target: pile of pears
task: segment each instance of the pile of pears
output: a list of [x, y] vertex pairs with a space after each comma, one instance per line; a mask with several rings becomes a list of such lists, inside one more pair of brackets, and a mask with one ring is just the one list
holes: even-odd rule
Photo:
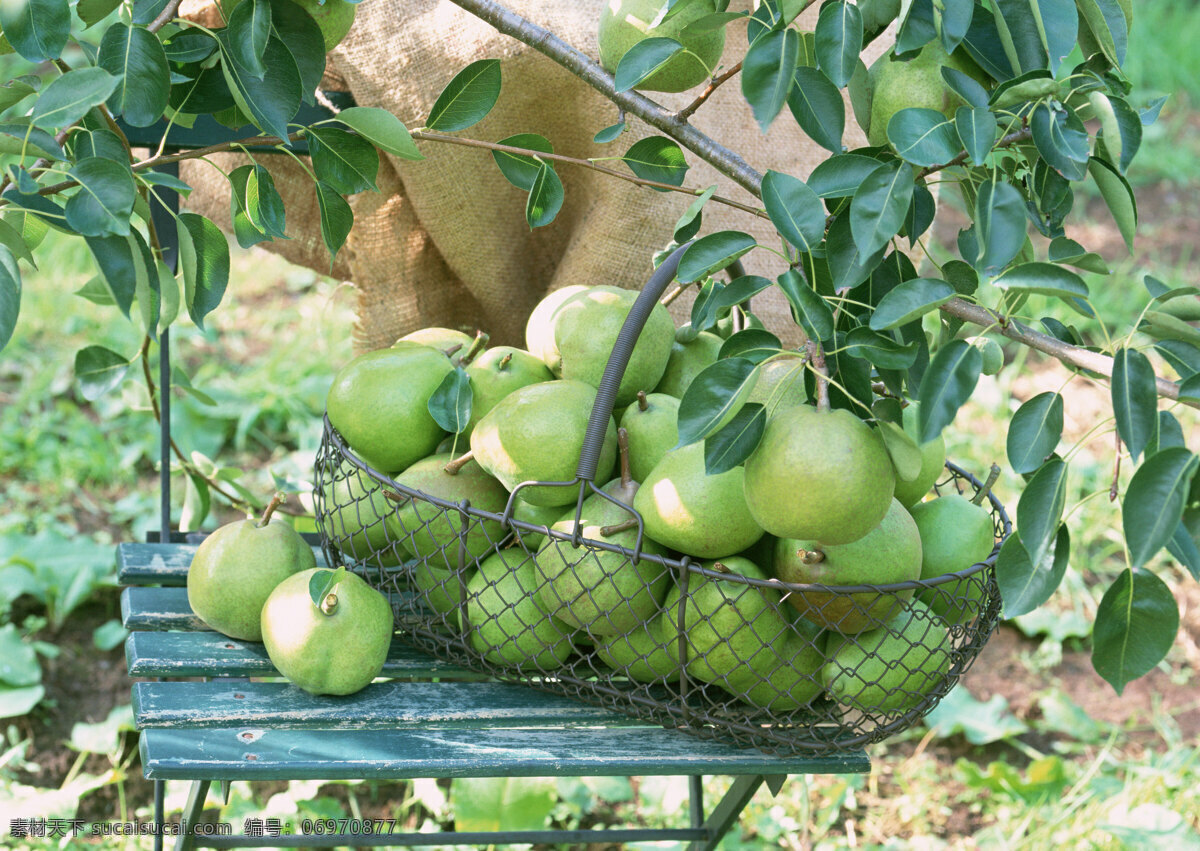
[[[992, 517], [980, 503], [955, 494], [925, 500], [944, 472], [945, 446], [940, 437], [894, 463], [880, 430], [845, 410], [820, 409], [809, 402], [805, 361], [797, 352], [783, 352], [762, 364], [746, 401], [765, 405], [768, 419], [760, 445], [743, 464], [709, 475], [702, 441], [679, 446], [680, 401], [695, 377], [717, 361], [732, 322], [701, 332], [677, 328], [663, 305], [654, 306], [634, 347], [604, 431], [592, 488], [576, 482], [576, 471], [604, 367], [637, 293], [609, 285], [558, 289], [539, 303], [527, 321], [525, 347], [486, 347], [486, 334], [427, 328], [352, 360], [337, 373], [327, 399], [327, 416], [352, 456], [318, 460], [318, 523], [328, 543], [352, 562], [412, 577], [411, 610], [424, 624], [509, 673], [623, 680], [633, 689], [674, 684], [684, 674], [714, 701], [778, 716], [832, 699], [843, 711], [904, 714], [943, 685], [956, 657], [955, 640], [981, 614], [986, 592], [979, 575], [899, 592], [798, 589], [786, 583], [827, 586], [883, 585], [939, 577], [988, 559], [995, 544]], [[445, 429], [447, 398], [456, 400], [456, 432]], [[916, 414], [910, 405], [901, 427], [916, 438]]]

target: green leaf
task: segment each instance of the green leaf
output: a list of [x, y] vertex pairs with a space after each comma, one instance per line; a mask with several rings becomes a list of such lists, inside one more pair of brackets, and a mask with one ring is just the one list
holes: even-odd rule
[[544, 162], [529, 192], [526, 208], [526, 220], [531, 230], [551, 223], [560, 212], [564, 199], [564, 190], [560, 179], [554, 169]]
[[954, 418], [958, 410], [974, 390], [982, 370], [982, 357], [978, 349], [963, 340], [955, 339], [939, 350], [926, 369], [920, 385], [918, 419], [920, 443], [926, 443], [935, 439]]
[[130, 232], [130, 220], [136, 195], [135, 185], [128, 165], [96, 157], [79, 160], [68, 174], [80, 184], [79, 191], [66, 202], [65, 212], [67, 225], [85, 237], [122, 236]]
[[130, 361], [121, 355], [105, 347], [92, 345], [79, 350], [75, 356], [74, 367], [76, 378], [80, 385], [81, 393], [86, 400], [93, 401], [118, 385], [127, 371]]
[[472, 63], [457, 73], [437, 98], [425, 125], [432, 130], [450, 132], [466, 129], [484, 118], [495, 105], [501, 91], [501, 71], [499, 59], [484, 59]]
[[1034, 566], [1018, 535], [1010, 535], [1002, 545], [995, 566], [996, 577], [1002, 597], [1005, 618], [1014, 618], [1032, 611], [1045, 603], [1059, 586], [1069, 563], [1070, 538], [1066, 523], [1059, 526], [1054, 543], [1038, 565]]
[[296, 114], [302, 102], [303, 87], [297, 63], [287, 47], [276, 37], [270, 37], [264, 55], [265, 75], [260, 79], [246, 72], [233, 56], [229, 36], [223, 29], [218, 33], [223, 59], [221, 66], [226, 83], [239, 109], [263, 131], [281, 138], [287, 138], [289, 131], [288, 124]]
[[695, 282], [705, 275], [725, 268], [755, 247], [758, 243], [751, 235], [737, 231], [720, 231], [701, 238], [687, 248], [680, 259], [677, 275], [677, 279], [682, 283]]
[[764, 431], [767, 418], [764, 406], [758, 403], [747, 403], [720, 429], [706, 438], [704, 443], [706, 475], [716, 475], [733, 469], [743, 463], [756, 450]]
[[1097, 610], [1093, 633], [1092, 663], [1094, 668], [1120, 695], [1127, 683], [1149, 672], [1163, 659], [1174, 642], [1179, 626], [1178, 608], [1170, 588], [1154, 574], [1141, 568], [1123, 571], [1106, 591]]
[[122, 0], [79, 0], [76, 6], [76, 12], [87, 28], [92, 26], [105, 18], [121, 5]]
[[842, 137], [845, 125], [845, 106], [839, 90], [824, 73], [817, 69], [798, 65], [794, 72], [794, 82], [787, 96], [788, 107], [802, 130], [818, 144], [836, 154], [842, 154]]
[[91, 157], [98, 157], [124, 163], [128, 162], [129, 156], [120, 138], [115, 134], [107, 130], [78, 127], [71, 136], [69, 145], [72, 157], [77, 161]]
[[0, 4], [0, 30], [18, 54], [30, 62], [36, 63], [59, 58], [70, 36], [71, 16], [68, 0], [6, 0]]
[[878, 333], [866, 327], [860, 326], [853, 329], [846, 335], [845, 342], [847, 354], [864, 359], [880, 369], [907, 369], [915, 363], [918, 350], [917, 343], [900, 344], [890, 336]]
[[1147, 458], [1134, 474], [1126, 491], [1122, 506], [1122, 523], [1131, 562], [1135, 567], [1144, 565], [1170, 541], [1181, 521], [1192, 479], [1200, 463], [1200, 459], [1184, 447], [1167, 447]]
[[1128, 30], [1126, 18], [1117, 0], [1077, 0], [1076, 4], [1080, 15], [1080, 26], [1087, 29], [1101, 52], [1115, 68], [1124, 64], [1128, 38]]
[[774, 285], [770, 280], [762, 276], [750, 275], [743, 275], [732, 281], [717, 292], [714, 298], [714, 307], [718, 310], [727, 309], [745, 302]]
[[113, 301], [125, 316], [129, 317], [135, 290], [136, 271], [131, 248], [127, 240], [122, 237], [86, 237], [85, 241], [112, 296]]
[[504, 777], [500, 778], [457, 778], [451, 781], [451, 791], [454, 805], [455, 829], [459, 831], [510, 831], [543, 829], [558, 800], [557, 781], [553, 778]]
[[823, 341], [832, 337], [835, 327], [833, 312], [829, 305], [803, 278], [796, 269], [787, 269], [776, 279], [792, 309], [794, 319], [801, 327], [809, 338], [815, 341]]
[[427, 405], [429, 413], [440, 428], [451, 434], [460, 434], [470, 422], [473, 396], [469, 376], [462, 367], [457, 367], [447, 374], [429, 399]]
[[987, 108], [989, 101], [988, 91], [973, 78], [958, 69], [945, 65], [939, 70], [948, 87], [955, 93], [959, 95], [968, 106], [976, 108]]
[[691, 308], [689, 324], [677, 334], [677, 342], [685, 343], [694, 340], [699, 332], [707, 330], [715, 326], [719, 318], [715, 300], [715, 296], [719, 288], [715, 279], [709, 278], [703, 282]]
[[978, 190], [975, 208], [975, 219], [979, 253], [975, 258], [963, 257], [982, 273], [990, 276], [998, 274], [1024, 247], [1026, 236], [1026, 214], [1024, 200], [1019, 191], [1009, 184], [1000, 180], [998, 173], [990, 180], [983, 181]]
[[342, 566], [334, 570], [319, 570], [312, 574], [309, 581], [309, 594], [314, 606], [319, 608], [324, 600], [334, 589], [336, 585], [346, 574], [346, 567]]
[[[684, 156], [682, 149], [671, 139], [659, 136], [652, 136], [640, 140], [632, 145], [621, 159], [625, 162], [634, 174], [644, 179], [665, 183], [675, 186], [681, 186], [689, 167]], [[670, 191], [653, 186], [658, 191]]]
[[912, 166], [904, 162], [893, 162], [883, 164], [865, 179], [854, 194], [850, 209], [850, 220], [852, 235], [861, 255], [870, 255], [885, 248], [903, 225], [913, 197], [914, 177]]
[[1188, 570], [1194, 580], [1200, 580], [1200, 548], [1191, 534], [1185, 522], [1180, 522], [1167, 545], [1168, 552]]
[[628, 91], [660, 70], [678, 53], [684, 49], [682, 44], [672, 38], [652, 37], [637, 42], [625, 52], [618, 63], [614, 76], [615, 89], [617, 93]]
[[1049, 247], [1048, 256], [1049, 261], [1053, 263], [1068, 264], [1096, 274], [1105, 275], [1111, 274], [1107, 264], [1101, 256], [1093, 252], [1088, 252], [1077, 242], [1066, 237], [1059, 237], [1052, 240]]
[[36, 652], [31, 644], [22, 640], [15, 624], [7, 623], [0, 630], [0, 683], [12, 687], [32, 686], [40, 682], [42, 676], [41, 667], [37, 659]]
[[733, 334], [721, 344], [718, 354], [718, 360], [728, 358], [739, 357], [757, 364], [780, 353], [782, 346], [781, 341], [774, 334], [759, 328], [747, 328]]
[[11, 339], [19, 316], [22, 286], [17, 263], [10, 250], [4, 245], [0, 250], [0, 350], [1, 352]]
[[680, 403], [677, 422], [679, 441], [676, 448], [689, 445], [716, 432], [728, 423], [744, 405], [757, 380], [758, 370], [756, 365], [743, 358], [731, 358], [713, 363], [700, 372], [686, 390]]
[[960, 140], [954, 122], [937, 110], [913, 107], [899, 110], [891, 118], [886, 129], [887, 137], [901, 158], [914, 165], [921, 166], [945, 165], [960, 153]]
[[322, 238], [331, 256], [331, 262], [345, 242], [353, 225], [353, 213], [348, 203], [335, 189], [322, 181], [318, 181], [315, 186], [318, 203]]
[[847, 212], [838, 216], [829, 227], [826, 243], [826, 250], [828, 266], [832, 276], [832, 283], [835, 290], [852, 288], [864, 282], [879, 265], [886, 249], [882, 248], [874, 254], [866, 255], [860, 253], [851, 232], [850, 218]]
[[[41, 157], [58, 160], [66, 160], [66, 155], [50, 133], [30, 125], [26, 118], [13, 118], [12, 123], [0, 124], [0, 151], [16, 155], [22, 154], [30, 159]], [[19, 187], [24, 198], [30, 197], [29, 187]], [[33, 196], [48, 204], [47, 200], [38, 196]], [[3, 193], [7, 198], [13, 190]]]
[[996, 141], [998, 126], [995, 117], [988, 108], [976, 107], [960, 107], [955, 114], [954, 126], [959, 140], [966, 151], [972, 165], [982, 166]]
[[827, 3], [821, 10], [815, 30], [815, 49], [818, 66], [838, 88], [844, 88], [853, 73], [863, 46], [864, 30], [862, 16], [857, 5], [845, 2]]
[[18, 717], [26, 715], [32, 711], [43, 698], [45, 694], [44, 686], [40, 685], [12, 688], [0, 688], [0, 718]]
[[1115, 162], [1116, 170], [1121, 174], [1125, 173], [1140, 145], [1144, 128], [1137, 112], [1123, 99], [1094, 90], [1088, 92], [1087, 96], [1095, 115], [1099, 119], [1103, 132], [1101, 137], [1107, 152]]
[[909, 239], [910, 247], [916, 247], [917, 241], [932, 224], [936, 211], [936, 203], [932, 193], [927, 187], [923, 179], [913, 184], [913, 200], [906, 215], [904, 224], [901, 233]]
[[158, 289], [161, 302], [161, 307], [158, 328], [159, 332], [169, 327], [177, 319], [182, 302], [179, 283], [174, 275], [160, 259], [156, 263], [158, 279]]
[[133, 0], [133, 4], [132, 15], [134, 23], [146, 25], [152, 22], [165, 8], [170, 0]]
[[848, 154], [829, 157], [816, 166], [810, 175], [807, 184], [820, 198], [832, 198], [851, 197], [865, 178], [880, 167], [879, 160], [859, 154]]
[[307, 9], [289, 0], [269, 0], [271, 11], [271, 22], [274, 35], [287, 49], [295, 63], [301, 80], [302, 100], [309, 104], [316, 104], [315, 92], [319, 87], [326, 71], [326, 51], [325, 40], [320, 27], [312, 14], [306, 13]]
[[163, 43], [163, 49], [169, 61], [184, 64], [201, 62], [209, 57], [219, 49], [219, 44], [212, 36], [205, 32], [195, 29], [188, 29], [172, 34]]
[[925, 718], [925, 722], [940, 739], [959, 733], [972, 745], [983, 745], [1011, 739], [1028, 732], [1028, 726], [1010, 711], [1008, 701], [1002, 694], [994, 694], [986, 701], [975, 699], [967, 689], [956, 689], [941, 700]]
[[1067, 465], [1061, 458], [1052, 458], [1041, 467], [1029, 481], [1019, 500], [1017, 510], [1017, 532], [1022, 544], [1032, 563], [1039, 564], [1045, 559], [1056, 537], [1066, 500]]
[[1046, 391], [1024, 402], [1013, 416], [1009, 425], [1006, 448], [1009, 462], [1015, 472], [1023, 475], [1033, 473], [1053, 454], [1061, 438], [1063, 426], [1063, 398], [1059, 393]]
[[784, 173], [768, 170], [762, 180], [762, 199], [767, 213], [778, 232], [802, 253], [810, 253], [821, 244], [825, 233], [825, 210], [818, 195], [802, 181]]
[[371, 143], [359, 136], [334, 127], [312, 127], [308, 131], [312, 164], [317, 177], [342, 195], [349, 195], [369, 189], [378, 191], [376, 180], [379, 164], [378, 154]]
[[54, 129], [67, 127], [82, 118], [90, 109], [104, 102], [115, 89], [120, 81], [103, 68], [89, 67], [70, 71], [55, 79], [43, 89], [34, 105], [31, 117], [33, 123], [41, 128]]
[[138, 305], [144, 330], [151, 339], [157, 341], [157, 332], [161, 309], [161, 301], [158, 272], [155, 259], [148, 245], [137, 230], [133, 229], [125, 238], [130, 242], [135, 270], [135, 298]]
[[230, 268], [230, 259], [228, 243], [224, 235], [214, 223], [199, 214], [191, 213], [181, 213], [178, 218], [179, 254], [179, 265], [183, 273], [184, 287], [184, 300], [193, 323], [203, 331], [203, 319], [219, 305], [228, 283]]
[[0, 111], [6, 110], [20, 102], [29, 96], [36, 93], [41, 83], [40, 77], [24, 75], [8, 80], [0, 85]]
[[127, 123], [136, 127], [148, 127], [160, 119], [167, 106], [170, 90], [170, 71], [166, 54], [157, 37], [141, 27], [130, 27], [118, 21], [108, 28], [101, 41], [96, 64], [113, 75], [120, 81], [107, 100], [107, 106], [114, 115], [122, 116]]
[[899, 30], [896, 41], [895, 53], [904, 54], [919, 49], [937, 36], [934, 11], [932, 0], [911, 0], [902, 6]]
[[1105, 202], [1122, 236], [1129, 251], [1132, 252], [1138, 221], [1138, 215], [1136, 201], [1132, 188], [1126, 179], [1104, 160], [1093, 157], [1088, 161], [1088, 172], [1096, 183]]
[[755, 40], [745, 55], [741, 75], [742, 94], [751, 107], [752, 112], [761, 132], [765, 134], [787, 100], [793, 81], [793, 76], [799, 51], [799, 34], [791, 28], [767, 33]]
[[[78, 722], [73, 725], [68, 745], [73, 749], [82, 753], [94, 753], [117, 756], [122, 743], [122, 732], [136, 730], [131, 704], [125, 704], [112, 708], [104, 721], [93, 723]], [[119, 622], [112, 620], [103, 625], [108, 628], [111, 636], [119, 636], [112, 645], [105, 649], [111, 649], [122, 642], [127, 632]]]
[[[510, 183], [526, 192], [531, 190], [545, 162], [530, 155], [517, 154], [509, 152], [492, 151], [493, 159], [503, 175]], [[528, 133], [514, 135], [501, 140], [499, 144], [513, 147], [529, 149], [547, 153], [553, 153], [552, 144], [544, 137], [537, 134]]]
[[1087, 298], [1090, 294], [1088, 288], [1080, 276], [1056, 264], [1043, 262], [1030, 262], [1011, 268], [993, 281], [996, 286], [1008, 290], [1025, 293], [1047, 295], [1065, 299], [1076, 298]]
[[625, 121], [620, 121], [597, 132], [593, 138], [593, 142], [597, 144], [604, 144], [613, 141], [626, 131], [627, 127]]
[[1082, 180], [1086, 174], [1089, 155], [1089, 138], [1086, 130], [1078, 118], [1064, 110], [1053, 110], [1043, 102], [1034, 107], [1030, 120], [1030, 127], [1034, 143], [1039, 153], [1054, 170], [1069, 180]]
[[705, 189], [688, 207], [675, 224], [673, 236], [675, 241], [681, 244], [693, 238], [701, 227], [703, 218], [702, 213], [703, 209], [714, 194], [717, 188], [715, 184]]
[[912, 481], [919, 475], [922, 465], [922, 454], [914, 439], [897, 424], [881, 419], [878, 424], [878, 432], [883, 441], [898, 476], [901, 480]]
[[265, 74], [264, 54], [271, 34], [271, 6], [268, 0], [240, 0], [228, 16], [225, 32], [231, 55], [235, 61], [246, 74], [261, 80]]
[[337, 120], [353, 129], [381, 150], [405, 160], [415, 161], [424, 159], [424, 155], [420, 152], [404, 124], [392, 113], [382, 108], [356, 106], [345, 109], [338, 113]]
[[957, 295], [955, 289], [946, 281], [928, 278], [914, 278], [900, 283], [884, 295], [879, 301], [870, 319], [869, 326], [876, 331], [883, 331], [901, 327], [946, 303]]
[[1135, 463], [1142, 452], [1155, 438], [1158, 426], [1156, 377], [1152, 365], [1146, 356], [1134, 349], [1121, 348], [1114, 355], [1111, 394], [1113, 410], [1119, 435], [1129, 450]]
[[287, 238], [285, 232], [285, 210], [282, 199], [275, 187], [270, 174], [262, 165], [242, 165], [230, 173], [231, 197], [231, 215], [235, 236], [243, 249], [274, 238]]

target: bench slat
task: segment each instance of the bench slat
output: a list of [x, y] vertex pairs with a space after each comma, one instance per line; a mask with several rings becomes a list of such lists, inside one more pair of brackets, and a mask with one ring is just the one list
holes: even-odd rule
[[496, 725], [530, 727], [575, 725], [646, 726], [644, 722], [556, 695], [539, 692], [524, 685], [492, 682], [377, 682], [350, 696], [313, 696], [286, 682], [138, 682], [133, 687], [133, 710], [139, 728], [182, 726], [192, 728], [238, 725], [260, 725], [280, 729], [314, 729], [393, 728], [404, 725], [430, 729], [440, 727], [491, 727]]
[[424, 728], [389, 730], [263, 730], [235, 726], [210, 729], [149, 729], [141, 732], [141, 756], [147, 779], [353, 779], [388, 780], [430, 777], [692, 775], [867, 773], [871, 763], [863, 751], [819, 757], [777, 757], [660, 728], [433, 730]]
[[208, 626], [193, 612], [188, 602], [186, 587], [129, 587], [122, 590], [121, 601], [122, 623], [130, 631], [162, 631], [169, 630], [210, 631]]
[[[117, 546], [117, 570], [119, 583], [125, 585], [162, 585], [181, 586], [186, 584], [187, 572], [198, 545], [174, 543], [146, 543], [124, 542]], [[318, 547], [313, 547], [318, 567], [326, 565], [322, 550]]]
[[[134, 632], [126, 639], [126, 656], [130, 677], [208, 677], [217, 676], [256, 677], [279, 676], [262, 643], [235, 640], [214, 632]], [[394, 641], [384, 666], [382, 676], [394, 678], [422, 678], [445, 677], [484, 679], [482, 675], [438, 659]]]

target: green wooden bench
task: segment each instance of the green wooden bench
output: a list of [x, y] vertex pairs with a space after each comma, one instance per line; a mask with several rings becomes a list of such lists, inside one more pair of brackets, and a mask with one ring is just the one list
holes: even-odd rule
[[[190, 780], [191, 788], [175, 848], [386, 846], [449, 844], [572, 843], [671, 840], [688, 842], [693, 849], [715, 848], [763, 782], [776, 793], [790, 774], [867, 772], [871, 764], [863, 751], [824, 757], [774, 757], [646, 724], [597, 708], [515, 684], [497, 683], [394, 642], [380, 681], [349, 697], [312, 697], [283, 681], [255, 681], [247, 678], [279, 678], [261, 644], [234, 640], [208, 630], [189, 608], [184, 584], [194, 544], [122, 543], [117, 550], [124, 625], [131, 631], [126, 649], [143, 769], [150, 780]], [[390, 781], [419, 778], [607, 775], [687, 775], [690, 779], [690, 827], [675, 829], [548, 830], [519, 832], [265, 837], [187, 835], [200, 821], [211, 783], [293, 779], [364, 779]], [[701, 792], [703, 775], [730, 775], [736, 778], [726, 796], [706, 811]]]

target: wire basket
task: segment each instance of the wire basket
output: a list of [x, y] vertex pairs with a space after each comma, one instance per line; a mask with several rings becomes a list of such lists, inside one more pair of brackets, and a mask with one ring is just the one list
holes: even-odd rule
[[[645, 316], [673, 276], [678, 252], [661, 266], [633, 308], [601, 384], [574, 482], [522, 482], [496, 511], [415, 491], [361, 461], [327, 420], [315, 465], [316, 518], [328, 564], [349, 566], [390, 597], [400, 639], [439, 658], [475, 671], [609, 708], [634, 718], [773, 753], [825, 754], [877, 742], [912, 725], [938, 702], [968, 669], [998, 623], [1001, 603], [993, 569], [999, 542], [986, 561], [937, 578], [884, 585], [834, 586], [780, 582], [762, 567], [764, 543], [748, 554], [702, 563], [666, 551], [644, 537], [640, 515], [592, 481], [613, 398]], [[578, 488], [573, 522], [553, 528], [514, 515], [520, 490], [548, 484]], [[634, 522], [600, 530], [586, 525], [587, 515], [599, 502], [623, 507]], [[972, 475], [949, 462], [937, 493], [970, 492], [981, 485]], [[998, 542], [1012, 531], [1003, 505], [989, 494], [988, 501]]]

